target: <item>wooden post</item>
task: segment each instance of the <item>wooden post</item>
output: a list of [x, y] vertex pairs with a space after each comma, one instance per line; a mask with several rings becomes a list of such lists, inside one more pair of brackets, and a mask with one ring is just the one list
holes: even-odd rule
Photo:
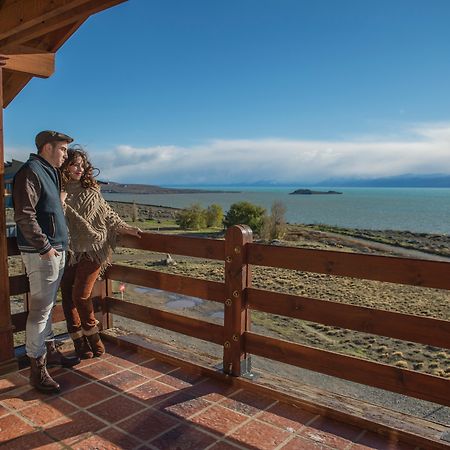
[[17, 361], [14, 354], [13, 328], [11, 321], [11, 316], [9, 290], [8, 259], [7, 243], [6, 238], [6, 219], [4, 194], [5, 190], [4, 181], [4, 153], [3, 130], [3, 70], [2, 68], [5, 63], [5, 59], [0, 54], [0, 286], [3, 286], [0, 290], [0, 374], [18, 369]]
[[227, 229], [225, 240], [225, 286], [226, 296], [224, 310], [224, 340], [223, 363], [223, 371], [228, 374], [235, 376], [239, 376], [248, 370], [249, 364], [243, 340], [243, 333], [250, 328], [250, 316], [247, 308], [246, 295], [246, 287], [250, 286], [251, 282], [251, 267], [247, 263], [245, 244], [252, 242], [252, 231], [247, 225], [237, 225]]

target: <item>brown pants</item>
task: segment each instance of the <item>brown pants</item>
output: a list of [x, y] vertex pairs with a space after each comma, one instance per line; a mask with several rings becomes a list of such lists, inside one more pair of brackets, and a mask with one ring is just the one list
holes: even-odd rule
[[90, 335], [98, 332], [97, 324], [98, 322], [95, 318], [91, 295], [93, 288], [101, 269], [100, 264], [86, 259], [84, 259], [72, 266], [66, 265], [63, 277], [61, 282], [62, 304], [67, 324], [68, 333], [74, 339], [81, 337], [83, 335]]

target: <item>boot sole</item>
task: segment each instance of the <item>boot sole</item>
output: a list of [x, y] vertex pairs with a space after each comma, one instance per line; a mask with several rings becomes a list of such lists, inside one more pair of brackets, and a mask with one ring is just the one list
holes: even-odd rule
[[46, 367], [49, 368], [61, 367], [66, 368], [70, 368], [75, 366], [79, 364], [81, 362], [79, 361], [78, 361], [73, 364], [60, 364], [56, 363], [52, 364], [47, 364]]
[[61, 389], [59, 385], [57, 389], [56, 387], [54, 388], [48, 389], [32, 385], [31, 386], [40, 392], [47, 394], [58, 393], [59, 393]]

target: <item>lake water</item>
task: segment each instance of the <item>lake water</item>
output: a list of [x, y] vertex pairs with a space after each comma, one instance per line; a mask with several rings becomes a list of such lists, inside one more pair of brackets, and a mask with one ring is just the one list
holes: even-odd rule
[[450, 234], [450, 188], [311, 188], [315, 190], [325, 191], [330, 189], [340, 191], [343, 195], [288, 195], [294, 190], [302, 187], [238, 187], [228, 188], [211, 186], [207, 189], [233, 190], [237, 192], [185, 194], [136, 195], [122, 194], [105, 194], [105, 198], [112, 200], [183, 208], [197, 202], [205, 208], [213, 203], [220, 204], [226, 212], [232, 203], [245, 200], [261, 206], [269, 210], [274, 201], [282, 201], [286, 207], [286, 221], [292, 223], [325, 224], [356, 228], [404, 230], [418, 232]]

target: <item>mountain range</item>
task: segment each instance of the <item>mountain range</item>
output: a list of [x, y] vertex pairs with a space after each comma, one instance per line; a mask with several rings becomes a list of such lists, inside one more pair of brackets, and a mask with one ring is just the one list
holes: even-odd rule
[[428, 174], [424, 175], [410, 174], [405, 174], [397, 176], [374, 178], [335, 178], [327, 179], [315, 184], [315, 186], [351, 187], [397, 187], [444, 188], [450, 188], [450, 175], [440, 174]]

